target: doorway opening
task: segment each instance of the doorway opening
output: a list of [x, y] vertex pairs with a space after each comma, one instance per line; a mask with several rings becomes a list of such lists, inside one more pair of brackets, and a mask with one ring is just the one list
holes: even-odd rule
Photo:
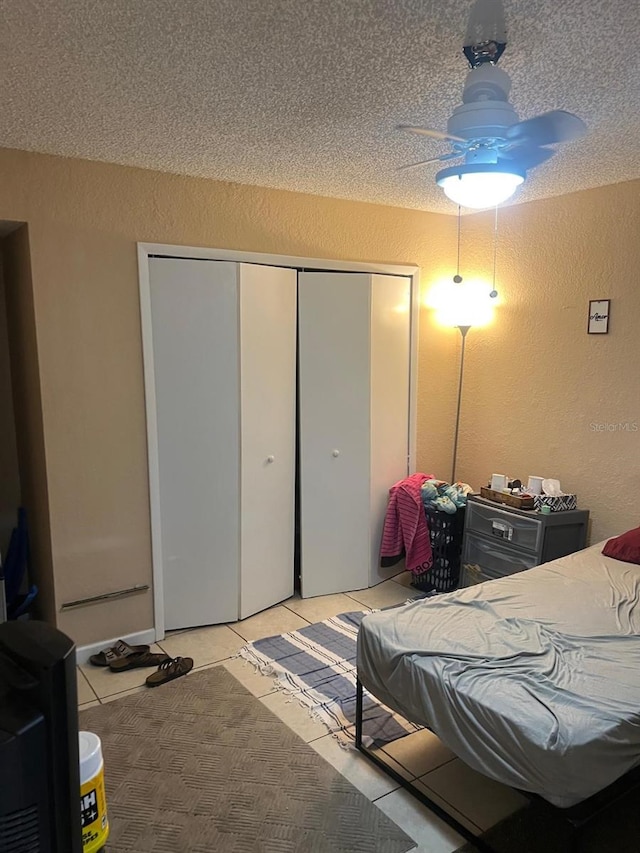
[[0, 552], [5, 582], [0, 593], [0, 617], [15, 618], [27, 613], [55, 624], [55, 614], [43, 422], [33, 286], [28, 228], [25, 223], [0, 221], [0, 472]]

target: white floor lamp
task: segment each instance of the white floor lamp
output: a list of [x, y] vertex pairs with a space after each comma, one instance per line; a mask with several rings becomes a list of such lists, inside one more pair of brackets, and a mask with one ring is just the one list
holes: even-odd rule
[[[456, 482], [455, 478], [460, 417], [463, 380], [464, 359], [465, 351], [466, 337], [471, 325], [467, 324], [454, 323], [460, 331], [462, 340], [457, 400], [457, 404], [453, 450], [451, 484]], [[456, 273], [453, 279], [454, 284], [460, 285], [463, 280], [460, 274], [460, 255], [461, 233], [461, 208], [458, 204], [457, 223], [457, 258]], [[459, 303], [456, 311], [459, 317]]]
[[[459, 376], [453, 450], [451, 483], [456, 482], [456, 468], [462, 393], [466, 337], [473, 324], [468, 322], [454, 322], [453, 324], [460, 330], [462, 342], [459, 372]], [[456, 319], [469, 318], [474, 320], [482, 325], [482, 321], [477, 313], [473, 311], [473, 306], [468, 304], [468, 300], [461, 301], [458, 295], [455, 310]], [[496, 267], [498, 223], [498, 209], [496, 206], [494, 221], [493, 246], [493, 277], [492, 286], [489, 296], [492, 301], [499, 295], [496, 289]], [[454, 284], [460, 285], [463, 280], [460, 274], [460, 236], [461, 214], [460, 207], [458, 207], [457, 252], [457, 270], [453, 280]]]
[[459, 378], [457, 398], [457, 405], [453, 449], [451, 484], [457, 482], [455, 477], [456, 471], [457, 453], [459, 429], [463, 381], [464, 362], [466, 338], [468, 332], [471, 327], [470, 325], [458, 325], [457, 327], [461, 334], [462, 341], [459, 374]]

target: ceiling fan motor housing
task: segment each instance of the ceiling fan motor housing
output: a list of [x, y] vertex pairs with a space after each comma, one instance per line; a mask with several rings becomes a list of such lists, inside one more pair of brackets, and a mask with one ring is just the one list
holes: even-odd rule
[[518, 116], [508, 99], [511, 83], [508, 73], [495, 66], [484, 64], [470, 71], [465, 81], [463, 93], [463, 103], [455, 109], [447, 124], [447, 129], [450, 134], [468, 139], [496, 139], [506, 138], [506, 129], [519, 121]]

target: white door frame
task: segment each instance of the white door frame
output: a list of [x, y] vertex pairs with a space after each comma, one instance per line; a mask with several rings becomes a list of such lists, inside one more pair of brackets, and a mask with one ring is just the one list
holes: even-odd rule
[[406, 276], [411, 278], [411, 333], [409, 407], [409, 451], [407, 472], [411, 473], [415, 468], [417, 439], [417, 382], [419, 303], [419, 266], [342, 261], [211, 248], [192, 247], [138, 242], [137, 247], [146, 410], [150, 505], [154, 610], [154, 627], [157, 641], [165, 637], [159, 475], [154, 361], [153, 354], [149, 260], [150, 256], [225, 261], [312, 270], [374, 273]]

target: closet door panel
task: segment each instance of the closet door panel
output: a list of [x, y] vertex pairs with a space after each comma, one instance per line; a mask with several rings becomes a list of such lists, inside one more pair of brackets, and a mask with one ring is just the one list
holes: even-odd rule
[[297, 272], [291, 269], [242, 264], [240, 269], [241, 401], [241, 527], [240, 618], [245, 618], [293, 595], [294, 516], [296, 385], [296, 296]]
[[298, 275], [299, 323], [300, 465], [301, 577], [302, 596], [306, 597], [363, 588], [369, 584], [370, 505], [369, 496], [370, 366], [370, 276], [365, 274], [303, 272]]
[[149, 260], [159, 468], [161, 537], [166, 629], [171, 629], [236, 620], [238, 616], [239, 470], [239, 441], [238, 298], [237, 265], [232, 263], [163, 258]]
[[398, 573], [398, 566], [385, 569], [380, 568], [380, 546], [390, 486], [408, 475], [409, 427], [411, 280], [404, 276], [372, 275], [371, 294], [371, 491], [370, 495], [371, 517], [371, 555], [369, 584], [373, 585]]

